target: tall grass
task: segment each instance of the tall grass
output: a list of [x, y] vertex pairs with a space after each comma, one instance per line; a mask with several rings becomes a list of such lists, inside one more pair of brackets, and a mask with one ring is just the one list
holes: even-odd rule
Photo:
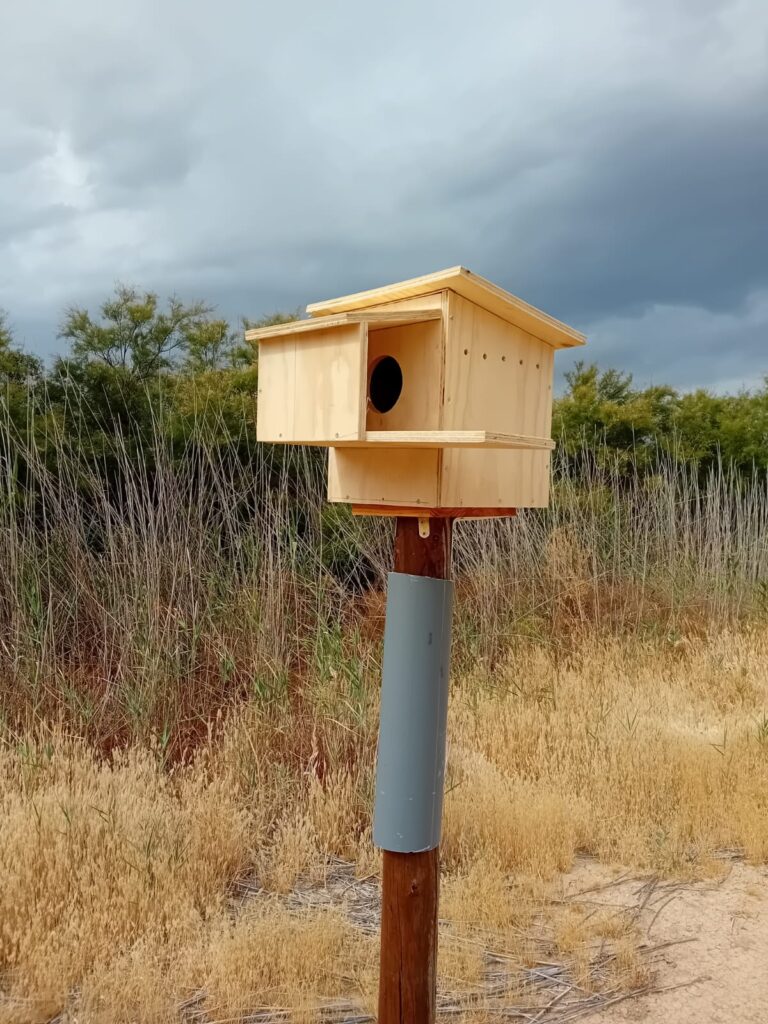
[[[23, 437], [0, 428], [0, 875], [0, 1023], [238, 1020], [267, 1007], [292, 1010], [292, 1022], [324, 1019], [321, 1005], [373, 1008], [376, 988], [375, 886], [348, 875], [325, 889], [330, 857], [344, 858], [366, 880], [378, 872], [370, 825], [385, 575], [391, 563], [392, 523], [325, 504], [323, 462], [317, 452], [254, 447], [210, 416], [183, 446], [158, 414], [144, 459], [136, 456], [136, 437], [118, 433], [90, 458], [54, 418], [32, 419]], [[768, 492], [765, 479], [743, 480], [722, 466], [707, 481], [671, 460], [649, 478], [601, 458], [554, 466], [552, 507], [508, 520], [458, 523], [454, 549], [457, 601], [445, 824], [442, 848], [441, 990], [473, 992], [473, 1020], [496, 1020], [518, 996], [486, 986], [486, 949], [501, 957], [528, 1008], [527, 969], [537, 958], [562, 964], [576, 991], [642, 987], [648, 976], [632, 922], [548, 899], [549, 888], [580, 852], [652, 870], [691, 875], [718, 873], [722, 848], [740, 851], [757, 864], [768, 860], [768, 679], [765, 670], [768, 641]]]
[[[390, 560], [392, 525], [388, 520], [354, 519], [345, 508], [325, 504], [324, 464], [317, 451], [249, 446], [247, 433], [222, 440], [224, 425], [209, 421], [182, 446], [170, 443], [168, 425], [158, 416], [148, 443], [152, 461], [135, 456], [135, 438], [116, 432], [98, 459], [87, 459], [52, 417], [31, 424], [23, 439], [4, 423], [0, 478], [0, 709], [5, 727], [20, 731], [41, 720], [58, 721], [105, 746], [150, 739], [175, 757], [197, 742], [221, 708], [238, 699], [280, 700], [302, 674], [341, 673], [361, 700], [376, 662], [382, 618], [381, 594]], [[459, 670], [495, 665], [520, 638], [533, 637], [561, 645], [578, 631], [687, 633], [768, 611], [768, 490], [765, 479], [744, 480], [722, 466], [702, 484], [693, 470], [670, 461], [653, 477], [642, 478], [619, 467], [574, 471], [564, 460], [555, 466], [551, 509], [522, 511], [515, 520], [458, 523], [453, 557], [459, 591], [454, 662]]]

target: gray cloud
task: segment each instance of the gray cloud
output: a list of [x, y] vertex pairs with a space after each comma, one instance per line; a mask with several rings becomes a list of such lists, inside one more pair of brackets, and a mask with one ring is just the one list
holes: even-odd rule
[[226, 315], [256, 315], [461, 262], [590, 333], [592, 345], [582, 355], [633, 370], [639, 379], [724, 387], [755, 383], [768, 369], [768, 131], [768, 8], [759, 0], [555, 0], [526, 9], [497, 0], [413, 4], [400, 0], [379, 8], [337, 0], [318, 6], [299, 0], [271, 6], [226, 0], [214, 8], [200, 0], [139, 1], [117, 8], [91, 0], [34, 0], [3, 15], [0, 56], [4, 87], [0, 104], [0, 298], [30, 348], [52, 351], [56, 322], [67, 303], [97, 303], [118, 280], [216, 302]]

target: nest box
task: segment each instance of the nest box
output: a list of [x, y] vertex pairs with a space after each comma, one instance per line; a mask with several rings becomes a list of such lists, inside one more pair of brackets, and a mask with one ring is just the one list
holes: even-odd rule
[[584, 344], [580, 333], [460, 266], [442, 272], [308, 306], [308, 319], [248, 331], [245, 338], [258, 344], [257, 437], [262, 442], [329, 446], [329, 501], [395, 511], [449, 509], [459, 514], [502, 514], [517, 507], [541, 507], [548, 503], [554, 350]]

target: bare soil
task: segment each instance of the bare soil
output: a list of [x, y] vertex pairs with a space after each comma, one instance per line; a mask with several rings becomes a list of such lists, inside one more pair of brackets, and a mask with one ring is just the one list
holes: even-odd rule
[[[583, 897], [608, 905], [641, 907], [639, 921], [650, 942], [675, 942], [660, 953], [655, 965], [654, 993], [628, 1000], [581, 1019], [588, 1024], [619, 1024], [641, 1021], [647, 1024], [764, 1024], [768, 1019], [768, 870], [732, 861], [721, 880], [705, 883], [653, 883], [653, 897], [642, 907], [648, 884], [587, 863], [581, 865], [564, 880], [564, 894], [584, 893]], [[592, 895], [583, 891], [591, 886], [597, 887]]]

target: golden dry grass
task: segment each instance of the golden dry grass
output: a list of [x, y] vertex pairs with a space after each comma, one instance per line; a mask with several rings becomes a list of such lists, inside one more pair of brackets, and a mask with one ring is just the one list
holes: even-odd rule
[[[293, 1007], [297, 1020], [314, 1020], [319, 1003], [341, 997], [370, 1010], [376, 997], [376, 930], [361, 930], [342, 906], [304, 906], [285, 897], [298, 882], [321, 885], [329, 856], [352, 860], [361, 876], [377, 871], [378, 859], [371, 845], [369, 819], [376, 704], [351, 705], [332, 676], [307, 686], [295, 706], [240, 707], [189, 763], [169, 771], [160, 752], [135, 748], [107, 759], [56, 729], [0, 749], [0, 1021], [27, 1024], [61, 1018], [81, 1023], [179, 1020], [179, 1005], [191, 999], [214, 1020], [231, 1020], [258, 1007]], [[688, 877], [719, 872], [718, 851], [736, 848], [757, 864], [768, 861], [768, 629], [746, 627], [693, 639], [667, 638], [582, 639], [567, 649], [522, 642], [493, 670], [457, 680], [452, 697], [443, 862], [441, 985], [446, 992], [478, 988], [487, 967], [483, 951], [493, 949], [522, 971], [542, 937], [586, 987], [595, 982], [589, 966], [596, 942], [614, 951], [601, 985], [642, 985], [647, 978], [630, 920], [594, 915], [548, 900], [555, 881], [581, 851], [602, 859]], [[231, 888], [239, 878], [261, 894], [243, 900]]]

